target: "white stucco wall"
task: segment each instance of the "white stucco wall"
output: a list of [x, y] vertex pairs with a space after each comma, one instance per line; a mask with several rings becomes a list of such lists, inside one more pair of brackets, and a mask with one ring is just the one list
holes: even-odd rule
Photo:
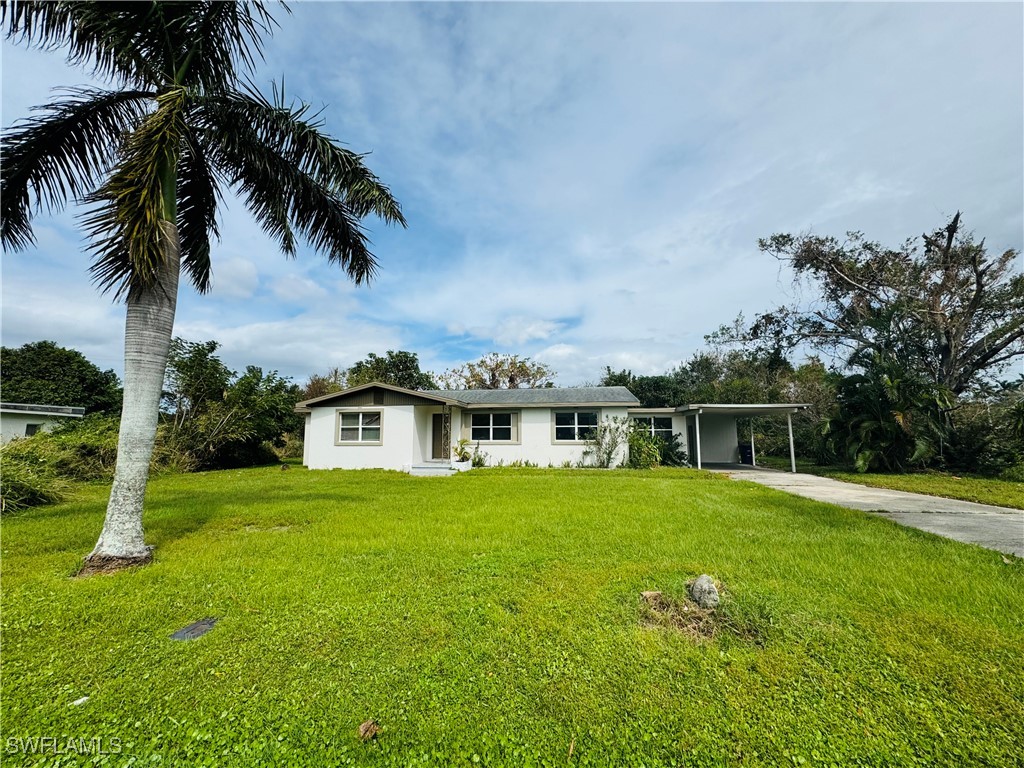
[[[356, 468], [379, 468], [400, 470], [422, 459], [415, 428], [416, 422], [415, 405], [349, 408], [335, 408], [331, 407], [313, 408], [307, 423], [304, 462], [311, 469]], [[382, 440], [380, 445], [335, 445], [337, 418], [338, 411], [346, 412], [373, 411], [382, 411]]]
[[[500, 443], [480, 441], [480, 450], [488, 455], [488, 466], [494, 466], [501, 462], [507, 465], [516, 461], [529, 461], [543, 467], [551, 465], [557, 467], [568, 461], [574, 465], [582, 459], [585, 445], [581, 443], [554, 442], [553, 410], [548, 408], [523, 408], [518, 410], [519, 418], [519, 444]], [[627, 416], [627, 408], [598, 408], [599, 420]], [[625, 459], [625, 447], [619, 451], [616, 464]], [[596, 410], [592, 408], [573, 408], [568, 406], [556, 410]], [[470, 445], [477, 446], [475, 440]]]
[[[400, 470], [430, 461], [432, 453], [432, 415], [442, 411], [441, 406], [392, 406], [337, 408], [332, 407], [314, 408], [306, 417], [303, 464], [312, 469], [356, 468], [380, 468]], [[519, 439], [516, 443], [480, 442], [480, 450], [487, 455], [488, 465], [507, 464], [517, 461], [529, 461], [540, 466], [560, 466], [566, 461], [575, 464], [581, 460], [586, 446], [582, 443], [554, 442], [553, 411], [547, 408], [495, 409], [513, 411], [518, 415]], [[336, 445], [337, 412], [381, 411], [383, 415], [382, 445]], [[473, 412], [452, 407], [451, 442], [455, 443], [462, 434], [463, 421], [469, 422], [468, 415]], [[597, 408], [600, 420], [627, 417], [627, 408]], [[617, 456], [616, 464], [626, 459], [626, 450], [624, 445]], [[471, 450], [477, 443], [471, 440]], [[581, 408], [574, 410], [596, 410]]]
[[36, 414], [2, 413], [0, 417], [0, 445], [16, 438], [25, 437], [27, 424], [42, 424], [41, 430], [50, 431], [55, 425], [64, 420], [63, 417], [58, 417]]

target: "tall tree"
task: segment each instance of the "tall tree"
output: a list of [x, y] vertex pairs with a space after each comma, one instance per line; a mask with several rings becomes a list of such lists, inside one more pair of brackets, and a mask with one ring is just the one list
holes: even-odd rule
[[545, 364], [515, 355], [491, 353], [473, 362], [466, 363], [456, 368], [446, 371], [438, 377], [443, 388], [448, 389], [502, 389], [552, 387], [554, 372]]
[[872, 354], [910, 367], [913, 372], [958, 395], [1024, 353], [1024, 275], [1016, 263], [1020, 253], [1012, 249], [990, 256], [983, 240], [976, 243], [972, 234], [963, 230], [959, 211], [945, 227], [906, 242], [900, 248], [886, 248], [857, 232], [848, 232], [845, 240], [811, 235], [777, 234], [759, 241], [760, 249], [792, 267], [797, 279], [809, 284], [812, 300], [804, 306], [784, 307], [755, 319], [751, 334], [762, 338], [783, 336], [791, 343], [807, 342], [830, 352], [845, 350], [851, 361], [873, 359]]
[[204, 408], [208, 402], [222, 400], [234, 374], [215, 354], [220, 344], [214, 340], [192, 343], [176, 336], [171, 342], [165, 376], [163, 399], [166, 409], [172, 414], [176, 427]]
[[352, 387], [376, 381], [406, 388], [420, 390], [437, 388], [437, 384], [429, 373], [421, 371], [416, 353], [388, 350], [384, 358], [371, 352], [366, 359], [357, 362], [347, 370], [346, 385]]
[[305, 383], [300, 389], [298, 400], [306, 400], [318, 397], [345, 389], [346, 385], [347, 371], [335, 365], [324, 374], [317, 373], [311, 374]]
[[118, 378], [113, 370], [102, 371], [77, 350], [60, 347], [52, 341], [38, 341], [15, 348], [4, 347], [0, 353], [0, 391], [6, 402], [47, 404], [84, 407], [87, 413], [115, 411], [122, 404]]
[[180, 271], [203, 293], [211, 286], [211, 239], [217, 238], [216, 205], [226, 186], [234, 189], [262, 227], [290, 257], [296, 255], [300, 236], [358, 283], [368, 280], [376, 268], [360, 219], [372, 214], [389, 223], [405, 224], [399, 204], [363, 163], [362, 157], [337, 145], [306, 105], [287, 102], [282, 88], [267, 99], [251, 86], [238, 86], [239, 78], [261, 55], [262, 38], [271, 33], [275, 21], [261, 2], [29, 2], [14, 0], [3, 4], [2, 21], [8, 38], [41, 48], [68, 48], [68, 62], [84, 66], [113, 85], [111, 89], [77, 88], [4, 133], [1, 203], [3, 248], [20, 251], [33, 243], [31, 218], [36, 209], [59, 210], [70, 200], [92, 204], [84, 223], [94, 260], [92, 270], [99, 287], [126, 301], [125, 381], [117, 467], [102, 533], [85, 565], [87, 571], [144, 563], [152, 557], [143, 536], [142, 511], [168, 349], [171, 341]]

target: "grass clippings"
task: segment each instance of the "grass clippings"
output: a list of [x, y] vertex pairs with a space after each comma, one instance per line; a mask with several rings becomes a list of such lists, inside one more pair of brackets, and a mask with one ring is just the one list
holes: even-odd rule
[[[724, 603], [725, 592], [722, 585], [716, 582], [716, 586], [724, 601], [715, 608], [703, 608], [687, 596], [679, 598], [665, 596], [661, 591], [645, 591], [641, 593], [641, 602], [643, 609], [640, 622], [645, 628], [669, 629], [680, 633], [697, 643], [713, 640], [724, 633], [759, 646], [763, 643], [762, 633], [750, 623], [741, 622], [730, 616]], [[688, 588], [692, 581], [687, 583]]]

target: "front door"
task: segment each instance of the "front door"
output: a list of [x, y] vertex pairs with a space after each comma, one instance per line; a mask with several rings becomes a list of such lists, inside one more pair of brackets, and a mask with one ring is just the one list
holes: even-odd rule
[[432, 415], [432, 458], [435, 460], [444, 460], [449, 458], [449, 452], [445, 443], [445, 414], [441, 413], [436, 413]]

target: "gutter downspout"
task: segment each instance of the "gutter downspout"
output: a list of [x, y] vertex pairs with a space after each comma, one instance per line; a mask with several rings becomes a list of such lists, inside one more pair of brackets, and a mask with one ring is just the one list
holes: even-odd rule
[[751, 465], [752, 467], [756, 466], [756, 457], [754, 443], [754, 438], [753, 419], [751, 419], [750, 430], [751, 459]]

